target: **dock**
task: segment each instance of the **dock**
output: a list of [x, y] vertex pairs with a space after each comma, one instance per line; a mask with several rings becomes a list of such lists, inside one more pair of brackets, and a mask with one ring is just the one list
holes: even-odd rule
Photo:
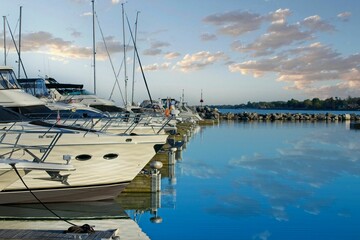
[[64, 231], [56, 230], [35, 230], [13, 229], [2, 229], [0, 232], [0, 239], [46, 239], [50, 240], [55, 239], [59, 240], [60, 239], [72, 239], [95, 240], [100, 239], [104, 240], [109, 239], [113, 239], [117, 230], [97, 231], [93, 233], [64, 233]]
[[69, 224], [62, 221], [56, 220], [1, 220], [0, 223], [1, 228], [0, 231], [0, 239], [32, 239], [63, 240], [67, 239], [96, 240], [114, 240], [118, 239], [125, 240], [131, 240], [135, 239], [142, 240], [148, 240], [150, 239], [141, 229], [135, 221], [129, 218], [124, 219], [105, 219], [73, 220], [76, 225], [81, 226], [86, 223], [94, 227], [95, 233], [64, 233], [69, 228]]

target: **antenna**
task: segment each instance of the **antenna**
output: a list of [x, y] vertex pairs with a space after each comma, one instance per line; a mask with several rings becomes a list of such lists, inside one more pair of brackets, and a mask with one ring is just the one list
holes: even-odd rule
[[4, 39], [4, 66], [5, 66], [7, 65], [6, 60], [6, 16], [3, 16], [3, 23]]
[[19, 45], [18, 60], [18, 78], [20, 78], [20, 72], [21, 56], [21, 27], [22, 23], [21, 25], [22, 19], [22, 6], [20, 6], [20, 17], [19, 32]]
[[122, 12], [123, 28], [123, 40], [124, 56], [124, 68], [125, 84], [125, 106], [126, 108], [128, 104], [127, 89], [127, 83], [128, 79], [127, 79], [126, 62], [126, 54], [125, 37], [125, 28], [124, 11], [124, 3], [121, 3], [122, 7]]
[[94, 93], [96, 96], [96, 57], [95, 34], [95, 15], [94, 4], [94, 0], [92, 0], [92, 15], [93, 31], [93, 75], [94, 89]]
[[[135, 47], [134, 47], [133, 64], [133, 71], [132, 88], [132, 98], [131, 102], [133, 105], [134, 101], [134, 90], [135, 74], [135, 65], [136, 61], [135, 60], [136, 54]], [[134, 40], [136, 44], [137, 34], [137, 30], [138, 16], [140, 12], [141, 11], [137, 11], [136, 19], [135, 24], [135, 33]]]

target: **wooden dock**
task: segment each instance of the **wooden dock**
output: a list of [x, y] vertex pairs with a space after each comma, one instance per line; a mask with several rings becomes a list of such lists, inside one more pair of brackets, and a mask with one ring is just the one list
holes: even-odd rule
[[81, 226], [87, 224], [94, 227], [95, 233], [86, 233], [82, 234], [76, 233], [64, 233], [71, 226], [64, 221], [56, 220], [0, 220], [0, 239], [26, 239], [31, 240], [35, 239], [60, 240], [68, 239], [95, 240], [115, 240], [119, 239], [124, 240], [151, 240], [142, 230], [136, 222], [128, 217], [126, 218], [115, 219], [115, 218], [104, 219], [91, 218], [87, 219], [74, 219], [70, 221], [78, 226]]
[[111, 239], [115, 234], [117, 230], [116, 229], [112, 230], [102, 231], [96, 231], [93, 233], [82, 233], [84, 234], [76, 233], [65, 233], [64, 231], [56, 230], [35, 230], [13, 229], [0, 229], [0, 239], [46, 239], [50, 240], [57, 239], [55, 240], [68, 239], [75, 239], [90, 240]]

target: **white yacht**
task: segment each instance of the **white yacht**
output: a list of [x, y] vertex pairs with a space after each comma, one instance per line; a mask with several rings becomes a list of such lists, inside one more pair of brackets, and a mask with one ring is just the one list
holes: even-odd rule
[[[176, 131], [176, 124], [169, 124], [169, 120], [161, 117], [161, 121], [154, 121], [154, 118], [143, 114], [137, 113], [124, 112], [112, 102], [104, 99], [99, 98], [95, 95], [89, 94], [86, 90], [82, 89], [82, 85], [70, 84], [61, 84], [52, 79], [51, 84], [47, 83], [41, 78], [33, 78], [29, 79], [18, 79], [20, 86], [28, 93], [44, 101], [47, 107], [56, 112], [60, 110], [61, 112], [74, 113], [75, 116], [68, 117], [66, 116], [61, 118], [66, 120], [66, 124], [73, 124], [90, 127], [97, 130], [104, 130], [108, 132], [115, 133], [157, 134], [162, 134], [168, 131]], [[113, 111], [110, 113], [105, 113], [98, 109], [103, 109]], [[94, 124], [94, 118], [99, 120]], [[81, 121], [76, 118], [82, 118]]]
[[16, 181], [23, 177], [31, 171], [45, 171], [57, 176], [61, 176], [65, 172], [76, 170], [72, 165], [66, 164], [53, 164], [49, 163], [33, 162], [28, 160], [20, 159], [6, 158], [2, 158], [4, 159], [0, 159], [0, 191], [1, 191]]
[[[46, 124], [41, 122], [31, 122], [27, 124], [1, 124], [0, 135], [1, 139], [0, 148], [0, 156], [16, 158], [31, 158], [38, 162], [62, 164], [64, 155], [68, 156], [76, 170], [65, 178], [55, 178], [47, 172], [29, 172], [23, 179], [42, 201], [47, 202], [103, 200], [116, 197], [126, 185], [130, 183], [155, 154], [155, 146], [165, 144], [167, 135], [111, 135], [100, 132], [72, 129], [64, 130], [64, 125], [59, 128], [55, 126], [31, 126], [35, 124]], [[0, 191], [0, 203], [31, 202], [35, 201], [21, 181], [17, 181]]]
[[[56, 163], [63, 163], [63, 155], [72, 155], [72, 164], [76, 170], [69, 175], [59, 179], [46, 172], [31, 172], [24, 176], [24, 180], [36, 195], [45, 202], [80, 201], [99, 200], [113, 198], [118, 195], [125, 186], [136, 176], [155, 154], [154, 147], [165, 144], [168, 135], [162, 134], [111, 134], [74, 126], [69, 126], [39, 121], [16, 122], [7, 118], [4, 113], [0, 113], [0, 118], [6, 122], [0, 124], [0, 157], [4, 158], [31, 159], [37, 162]], [[0, 72], [0, 84], [3, 88], [0, 92], [1, 105], [6, 106], [5, 110], [10, 112], [9, 108], [24, 112], [27, 108], [36, 107], [47, 109], [42, 101], [20, 89], [12, 70], [8, 68], [2, 68]], [[10, 203], [31, 202], [35, 200], [21, 181], [17, 181], [0, 191], [0, 203]], [[12, 93], [18, 94], [16, 98], [12, 98]]]

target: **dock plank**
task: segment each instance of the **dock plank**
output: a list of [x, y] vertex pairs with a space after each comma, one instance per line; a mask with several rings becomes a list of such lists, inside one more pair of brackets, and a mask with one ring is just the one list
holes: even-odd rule
[[68, 233], [64, 233], [64, 231], [56, 230], [34, 230], [14, 229], [0, 229], [0, 239], [46, 239], [50, 240], [73, 239], [91, 240], [106, 239], [111, 239], [114, 234], [116, 230], [99, 231], [89, 234], [80, 234]]

